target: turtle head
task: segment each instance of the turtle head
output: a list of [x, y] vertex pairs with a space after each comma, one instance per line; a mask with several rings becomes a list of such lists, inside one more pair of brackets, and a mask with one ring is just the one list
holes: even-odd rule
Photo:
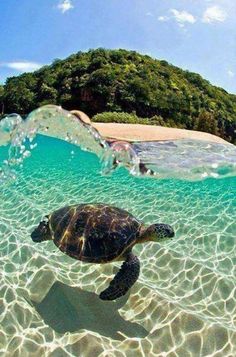
[[44, 218], [34, 230], [31, 234], [31, 237], [33, 241], [38, 243], [39, 242], [50, 240], [52, 239], [51, 233], [49, 225], [49, 216], [45, 216]]
[[174, 230], [173, 229], [170, 225], [161, 223], [157, 223], [159, 224], [153, 224], [143, 230], [141, 234], [141, 241], [151, 241], [160, 242], [170, 238], [173, 238], [175, 234]]

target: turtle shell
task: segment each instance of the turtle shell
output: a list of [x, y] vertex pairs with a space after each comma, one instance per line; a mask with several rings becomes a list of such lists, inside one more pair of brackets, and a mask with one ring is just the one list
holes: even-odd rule
[[53, 212], [49, 219], [50, 228], [54, 242], [59, 249], [73, 258], [88, 262], [103, 263], [114, 260], [122, 256], [125, 251], [131, 249], [135, 243], [141, 227], [141, 223], [127, 211], [112, 206], [101, 204], [83, 204], [75, 206], [68, 206]]

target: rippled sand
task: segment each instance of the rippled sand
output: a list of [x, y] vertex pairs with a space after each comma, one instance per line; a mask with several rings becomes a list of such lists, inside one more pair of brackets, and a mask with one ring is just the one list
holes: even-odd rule
[[[236, 356], [236, 245], [235, 241], [236, 223], [236, 178], [216, 180], [212, 179], [193, 183], [174, 180], [158, 180], [132, 177], [123, 169], [107, 177], [100, 175], [100, 165], [95, 155], [83, 152], [78, 148], [61, 141], [40, 136], [37, 140], [38, 144], [31, 157], [26, 160], [22, 169], [18, 168], [17, 179], [14, 185], [1, 186], [0, 205], [0, 230], [1, 234], [0, 249], [0, 285], [1, 313], [0, 352], [4, 357], [51, 356], [55, 357], [68, 356], [103, 357], [140, 356]], [[104, 302], [97, 297], [106, 286], [119, 267], [118, 263], [101, 265], [87, 264], [74, 260], [60, 252], [51, 242], [36, 244], [31, 241], [30, 232], [44, 215], [61, 206], [82, 202], [105, 202], [126, 209], [147, 223], [162, 222], [172, 224], [176, 231], [176, 239], [162, 245], [155, 243], [137, 246], [134, 250], [141, 260], [141, 273], [139, 279], [128, 295], [114, 302]], [[0, 157], [4, 153], [0, 148]]]

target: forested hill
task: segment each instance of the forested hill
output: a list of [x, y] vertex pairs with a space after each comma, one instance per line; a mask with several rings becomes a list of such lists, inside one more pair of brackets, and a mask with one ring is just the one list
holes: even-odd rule
[[157, 60], [133, 51], [121, 50], [110, 50], [98, 49], [85, 52], [79, 52], [63, 60], [55, 60], [52, 64], [32, 73], [27, 73], [7, 79], [4, 88], [0, 87], [0, 104], [4, 102], [4, 111], [8, 113], [16, 112], [25, 114], [42, 105], [49, 103], [58, 104], [67, 109], [80, 109], [91, 116], [103, 112], [120, 112], [133, 113], [142, 118], [150, 118], [150, 123], [207, 131], [223, 137], [232, 142], [236, 142], [236, 96], [228, 93], [224, 90], [212, 85], [198, 74], [185, 71], [162, 60]]

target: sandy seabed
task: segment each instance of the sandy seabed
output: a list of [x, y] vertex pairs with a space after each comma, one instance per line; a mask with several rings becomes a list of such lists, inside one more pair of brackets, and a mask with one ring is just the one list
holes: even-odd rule
[[[72, 148], [68, 143], [41, 136], [37, 139], [38, 145], [31, 158], [27, 159], [15, 185], [5, 186], [0, 195], [0, 229], [2, 236], [0, 243], [0, 307], [1, 311], [0, 354], [4, 357], [174, 357], [236, 357], [236, 259], [235, 231], [236, 225], [235, 178], [197, 183], [189, 183], [172, 180], [161, 181], [131, 177], [128, 172], [120, 171], [109, 177], [102, 177], [99, 172], [99, 162], [95, 155], [83, 152], [77, 147]], [[97, 202], [109, 203], [126, 209], [148, 224], [161, 220], [174, 226], [176, 233], [176, 239], [164, 245], [153, 243], [133, 248], [141, 261], [141, 276], [128, 295], [114, 302], [104, 302], [97, 296], [107, 286], [120, 264], [95, 265], [83, 263], [72, 259], [63, 254], [50, 242], [43, 244], [33, 244], [30, 238], [31, 231], [44, 215], [63, 205], [78, 202]], [[59, 121], [53, 126], [49, 135], [59, 136], [65, 127], [65, 123]], [[115, 139], [137, 140], [134, 133], [124, 138], [122, 132]], [[112, 132], [101, 132], [102, 136], [112, 138]]]
[[[102, 177], [97, 170], [98, 164], [95, 155], [84, 153], [74, 148], [74, 159], [69, 162], [71, 148], [62, 142], [54, 143], [50, 138], [41, 137], [41, 142], [31, 161], [26, 162], [18, 183], [14, 186], [5, 188], [0, 198], [1, 235], [0, 282], [1, 310], [0, 355], [7, 357], [137, 357], [201, 357], [205, 356], [232, 357], [236, 356], [236, 300], [235, 277], [236, 272], [235, 251], [235, 197], [233, 193], [233, 179], [220, 182], [188, 184], [175, 181], [170, 182], [133, 178], [123, 171], [110, 177]], [[94, 202], [99, 201], [123, 207], [148, 224], [159, 220], [173, 225], [176, 232], [176, 239], [164, 245], [152, 243], [135, 247], [133, 252], [139, 256], [141, 263], [141, 276], [128, 295], [114, 302], [104, 302], [97, 296], [108, 284], [121, 264], [116, 263], [103, 265], [87, 264], [74, 260], [62, 253], [50, 242], [35, 245], [30, 238], [30, 233], [43, 215], [63, 205], [78, 202]]]

